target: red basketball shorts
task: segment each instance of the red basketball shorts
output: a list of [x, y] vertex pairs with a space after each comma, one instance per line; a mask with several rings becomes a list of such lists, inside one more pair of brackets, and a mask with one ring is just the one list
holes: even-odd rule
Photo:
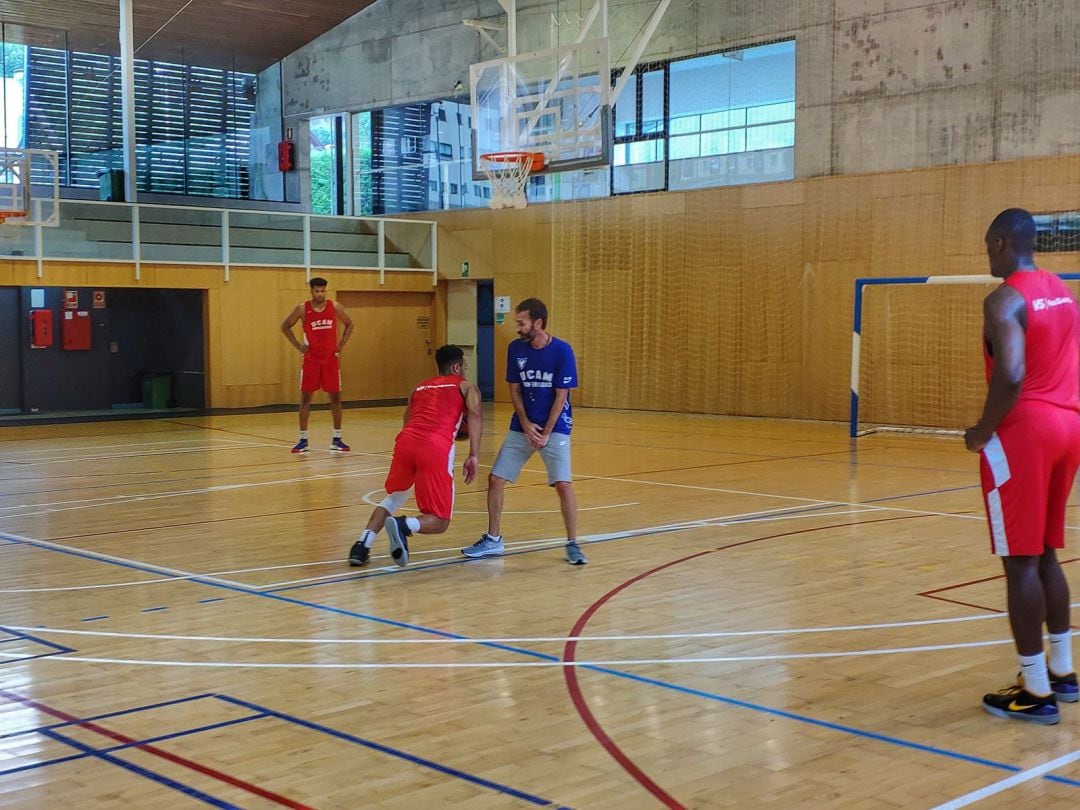
[[992, 553], [1001, 556], [1038, 556], [1048, 547], [1058, 549], [1064, 546], [1065, 510], [1080, 460], [1080, 413], [1039, 402], [1025, 402], [1018, 404], [1002, 423], [980, 455], [981, 481], [990, 532]]
[[455, 491], [453, 474], [454, 466], [454, 445], [444, 446], [430, 440], [420, 440], [411, 436], [399, 435], [396, 441], [391, 466], [385, 482], [385, 488], [388, 493], [403, 492], [415, 486], [414, 495], [419, 511], [449, 520], [452, 516]]
[[331, 393], [341, 392], [341, 379], [339, 359], [333, 355], [323, 358], [313, 356], [309, 353], [304, 355], [301, 370], [301, 390], [307, 392], [313, 392], [321, 390]]

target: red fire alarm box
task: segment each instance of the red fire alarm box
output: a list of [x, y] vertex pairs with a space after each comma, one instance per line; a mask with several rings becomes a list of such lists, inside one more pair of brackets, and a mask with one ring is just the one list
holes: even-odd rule
[[286, 172], [293, 170], [295, 166], [295, 151], [294, 144], [287, 140], [278, 143], [278, 161], [279, 171]]
[[37, 309], [30, 312], [31, 328], [31, 348], [45, 348], [53, 345], [53, 314], [51, 309]]
[[64, 311], [62, 322], [62, 346], [64, 350], [91, 350], [91, 319], [88, 311]]

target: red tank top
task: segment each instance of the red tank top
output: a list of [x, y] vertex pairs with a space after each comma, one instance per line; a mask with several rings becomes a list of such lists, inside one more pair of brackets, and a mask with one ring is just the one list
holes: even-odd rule
[[[1041, 270], [1013, 272], [1003, 283], [1013, 288], [1024, 297], [1027, 307], [1027, 326], [1025, 334], [1025, 359], [1026, 373], [1017, 404], [1030, 401], [1044, 402], [1080, 412], [1080, 316], [1075, 299], [1063, 282], [1055, 275]], [[988, 381], [993, 369], [993, 359], [984, 345], [985, 366]]]
[[408, 422], [401, 432], [416, 438], [452, 445], [466, 410], [465, 399], [460, 388], [463, 378], [456, 375], [445, 375], [424, 380], [413, 391], [410, 402]]
[[310, 348], [308, 354], [317, 357], [324, 358], [332, 356], [336, 350], [337, 342], [337, 319], [336, 310], [332, 301], [327, 299], [324, 308], [320, 313], [314, 310], [310, 301], [304, 303], [303, 329], [306, 342]]

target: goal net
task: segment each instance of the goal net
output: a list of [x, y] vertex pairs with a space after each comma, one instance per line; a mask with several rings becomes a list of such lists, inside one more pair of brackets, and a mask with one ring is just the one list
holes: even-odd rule
[[[988, 275], [884, 278], [856, 278], [852, 341], [850, 431], [852, 437], [880, 431], [957, 434], [978, 419], [987, 392], [982, 350], [982, 300], [1001, 282]], [[1060, 274], [1075, 294], [1080, 294], [1080, 274]]]

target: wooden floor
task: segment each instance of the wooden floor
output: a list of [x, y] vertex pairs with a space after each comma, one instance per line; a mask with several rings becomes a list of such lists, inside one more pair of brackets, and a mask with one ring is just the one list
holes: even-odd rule
[[[537, 462], [507, 492], [505, 558], [467, 562], [458, 553], [485, 528], [483, 482], [459, 490], [457, 514], [447, 535], [416, 539], [409, 569], [390, 566], [383, 535], [368, 569], [351, 569], [342, 562], [379, 494], [401, 409], [347, 410], [348, 456], [321, 450], [294, 457], [295, 415], [275, 414], [8, 428], [0, 434], [0, 805], [7, 807], [234, 807], [400, 808], [899, 807], [1075, 807], [1080, 805], [1080, 706], [1064, 706], [1059, 727], [1037, 727], [991, 718], [977, 706], [981, 693], [1003, 687], [1016, 673], [997, 562], [989, 555], [974, 461], [956, 440], [869, 436], [852, 448], [841, 425], [579, 410], [574, 437], [574, 462], [587, 567], [562, 562], [559, 506]], [[490, 464], [510, 413], [501, 405], [487, 421], [483, 464]], [[328, 413], [312, 418], [313, 446], [329, 446]]]

